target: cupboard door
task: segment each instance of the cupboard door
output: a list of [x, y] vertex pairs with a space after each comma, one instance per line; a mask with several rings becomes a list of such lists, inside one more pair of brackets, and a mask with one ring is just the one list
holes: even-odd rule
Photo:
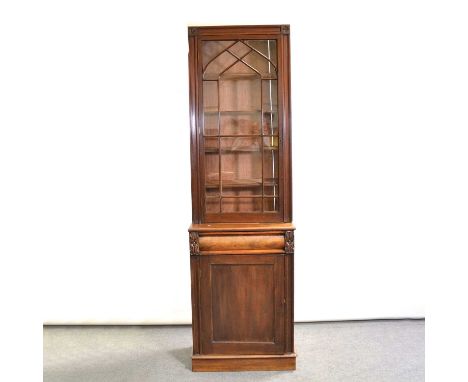
[[201, 354], [281, 354], [285, 351], [284, 336], [284, 255], [213, 255], [211, 256], [201, 256], [200, 260], [201, 350]]
[[278, 59], [278, 44], [276, 39], [216, 40], [201, 41], [200, 93], [202, 118], [200, 130], [201, 162], [205, 170], [201, 172], [204, 189], [204, 216], [209, 222], [256, 220], [263, 217], [263, 221], [281, 221], [281, 207], [282, 187], [280, 183], [280, 148], [281, 129], [278, 81], [281, 75]]

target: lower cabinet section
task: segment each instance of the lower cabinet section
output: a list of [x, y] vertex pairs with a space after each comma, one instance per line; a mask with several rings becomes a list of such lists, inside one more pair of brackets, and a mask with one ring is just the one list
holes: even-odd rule
[[[198, 234], [191, 233], [190, 239], [191, 249], [193, 339], [192, 370], [197, 371], [272, 370], [295, 370], [295, 357], [293, 341], [293, 252], [278, 248], [278, 241], [275, 237], [275, 249], [270, 254], [266, 249], [260, 252], [257, 248], [239, 250], [239, 245], [230, 253], [229, 248], [223, 248], [211, 237], [198, 242]], [[249, 233], [243, 233], [248, 239], [234, 238], [227, 240], [224, 233], [222, 239], [225, 243], [249, 242]], [[284, 232], [278, 232], [283, 237], [289, 235]], [[217, 249], [220, 253], [213, 253], [213, 248]], [[210, 248], [205, 252], [201, 249]]]

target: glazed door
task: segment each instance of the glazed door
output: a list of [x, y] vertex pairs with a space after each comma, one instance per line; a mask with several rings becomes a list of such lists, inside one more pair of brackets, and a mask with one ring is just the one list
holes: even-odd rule
[[263, 40], [204, 40], [200, 42], [201, 56], [201, 82], [200, 86], [202, 104], [200, 110], [200, 159], [205, 171], [201, 172], [203, 188], [203, 210], [206, 222], [259, 221], [281, 221], [282, 206], [281, 208], [282, 186], [280, 181], [281, 161], [280, 151], [281, 127], [279, 100], [279, 90], [280, 64], [278, 60], [278, 43], [277, 39]]
[[200, 257], [201, 347], [201, 352], [207, 354], [281, 354], [285, 351], [284, 333], [284, 255], [209, 255]]

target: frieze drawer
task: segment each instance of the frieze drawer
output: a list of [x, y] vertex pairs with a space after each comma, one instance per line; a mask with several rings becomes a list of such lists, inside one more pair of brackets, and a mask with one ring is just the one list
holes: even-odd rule
[[199, 236], [199, 247], [200, 251], [207, 251], [248, 250], [256, 249], [257, 250], [280, 250], [284, 249], [285, 243], [284, 235], [278, 234], [273, 235], [248, 235], [244, 236], [236, 235], [227, 235]]

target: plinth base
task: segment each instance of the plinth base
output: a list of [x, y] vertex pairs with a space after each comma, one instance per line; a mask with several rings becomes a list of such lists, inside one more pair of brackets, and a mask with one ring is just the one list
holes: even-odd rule
[[202, 372], [219, 371], [275, 371], [296, 370], [296, 353], [288, 353], [290, 354], [276, 355], [192, 355], [192, 371]]

